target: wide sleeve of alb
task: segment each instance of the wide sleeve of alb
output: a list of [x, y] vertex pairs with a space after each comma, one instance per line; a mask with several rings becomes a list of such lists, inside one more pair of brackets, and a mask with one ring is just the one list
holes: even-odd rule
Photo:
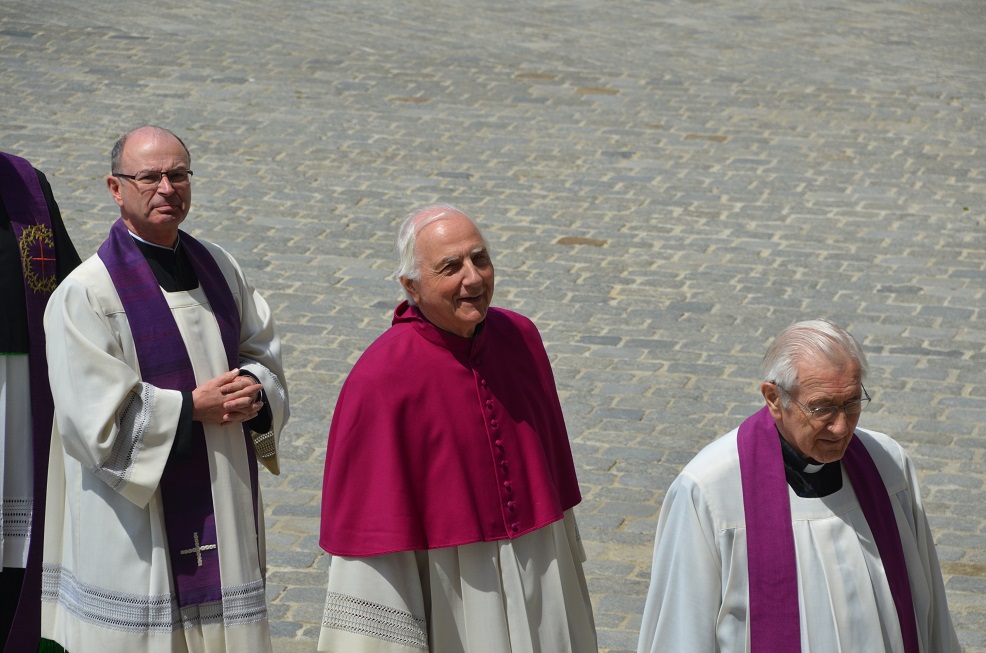
[[[944, 583], [929, 521], [925, 509], [918, 481], [916, 468], [911, 459], [902, 447], [882, 434], [868, 432], [870, 436], [883, 440], [886, 448], [897, 456], [896, 467], [901, 470], [906, 482], [906, 489], [892, 495], [897, 521], [901, 531], [901, 540], [907, 565], [917, 621], [919, 636], [923, 639], [926, 650], [947, 653], [958, 653], [961, 649], [948, 607]], [[908, 537], [905, 531], [906, 526], [910, 528], [912, 537]]]
[[649, 589], [644, 610], [638, 644], [638, 653], [661, 653], [667, 651], [687, 651], [691, 653], [715, 653], [716, 649], [717, 622], [722, 602], [721, 563], [712, 515], [699, 484], [683, 472], [671, 485], [664, 500], [657, 527]]
[[240, 313], [240, 338], [238, 367], [254, 376], [263, 385], [267, 406], [271, 409], [272, 423], [269, 433], [254, 435], [258, 458], [272, 473], [279, 474], [279, 436], [290, 415], [287, 387], [282, 361], [281, 346], [271, 309], [264, 299], [247, 280], [237, 262], [222, 248], [214, 244], [200, 241], [208, 248], [222, 270], [232, 291]]
[[108, 275], [97, 258], [93, 257], [56, 289], [48, 303], [44, 321], [46, 334], [50, 384], [54, 401], [55, 421], [64, 451], [114, 490], [138, 506], [145, 507], [157, 488], [175, 436], [182, 400], [180, 391], [163, 390], [142, 382], [138, 371], [130, 329], [122, 308], [106, 307], [106, 288], [96, 288], [84, 281], [87, 277], [99, 279], [112, 292]]

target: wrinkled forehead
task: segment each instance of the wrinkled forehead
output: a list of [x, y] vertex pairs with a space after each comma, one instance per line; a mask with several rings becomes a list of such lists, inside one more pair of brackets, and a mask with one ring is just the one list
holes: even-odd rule
[[844, 352], [832, 352], [824, 353], [817, 351], [803, 353], [795, 358], [796, 378], [796, 383], [799, 387], [806, 381], [822, 376], [838, 378], [848, 384], [857, 384], [861, 382], [861, 367], [857, 361]]
[[483, 248], [487, 246], [486, 241], [475, 222], [463, 213], [450, 209], [439, 209], [424, 212], [421, 217], [415, 219], [415, 240], [419, 245], [424, 241], [438, 241], [472, 239], [482, 243]]

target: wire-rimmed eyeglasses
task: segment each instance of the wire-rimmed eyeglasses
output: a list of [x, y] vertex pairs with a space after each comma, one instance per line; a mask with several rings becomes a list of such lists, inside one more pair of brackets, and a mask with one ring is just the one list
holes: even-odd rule
[[847, 417], [857, 417], [870, 402], [871, 398], [861, 383], [861, 387], [864, 396], [860, 399], [849, 402], [840, 406], [826, 406], [815, 408], [811, 408], [799, 401], [786, 389], [775, 382], [770, 382], [776, 387], [786, 394], [800, 406], [808, 418], [813, 421], [828, 422], [834, 419], [840, 411], [844, 411]]
[[157, 187], [160, 183], [163, 177], [167, 177], [169, 181], [172, 185], [181, 185], [189, 182], [190, 178], [193, 174], [192, 170], [181, 168], [165, 171], [143, 171], [133, 175], [121, 173], [112, 173], [115, 177], [132, 180], [139, 186], [148, 187]]

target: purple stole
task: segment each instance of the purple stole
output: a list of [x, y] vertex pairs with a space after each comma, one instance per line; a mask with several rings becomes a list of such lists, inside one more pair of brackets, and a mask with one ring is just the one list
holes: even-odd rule
[[[161, 477], [161, 487], [169, 554], [178, 602], [181, 607], [222, 600], [220, 569], [208, 454], [202, 423], [193, 421], [192, 447], [189, 456], [170, 458]], [[197, 384], [185, 345], [165, 296], [148, 264], [121, 219], [116, 221], [98, 253], [109, 273], [124, 307], [133, 336], [142, 381], [163, 389], [193, 391]], [[184, 232], [180, 232], [180, 239], [218, 323], [229, 369], [238, 365], [240, 320], [233, 296], [219, 267], [204, 246]], [[256, 468], [253, 442], [245, 442], [251, 461], [251, 481], [256, 496]]]
[[27, 565], [17, 611], [8, 639], [10, 646], [23, 645], [23, 650], [34, 650], [40, 637], [40, 606], [41, 568], [47, 475], [42, 472], [47, 468], [53, 419], [53, 404], [48, 377], [43, 316], [47, 302], [56, 285], [55, 245], [47, 203], [33, 166], [25, 159], [0, 152], [0, 189], [21, 253], [29, 333], [29, 380], [32, 424], [33, 482], [33, 507]]
[[[750, 643], [751, 653], [801, 652], [801, 643], [797, 568], [788, 489], [778, 433], [768, 408], [764, 407], [740, 425], [737, 441], [742, 482], [748, 555]], [[895, 604], [906, 653], [919, 653], [916, 622], [905, 560], [898, 530], [889, 496], [876, 466], [864, 445], [854, 435], [842, 461], [877, 546]]]

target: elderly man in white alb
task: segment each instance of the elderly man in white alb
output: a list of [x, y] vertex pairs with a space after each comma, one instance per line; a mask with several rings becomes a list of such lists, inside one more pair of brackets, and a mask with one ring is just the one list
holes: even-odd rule
[[637, 652], [740, 653], [750, 651], [832, 653], [952, 653], [960, 650], [947, 607], [942, 578], [913, 463], [901, 446], [884, 434], [856, 427], [861, 412], [871, 399], [863, 385], [867, 370], [866, 356], [850, 334], [829, 321], [817, 320], [798, 323], [782, 331], [769, 347], [762, 364], [762, 393], [767, 405], [733, 431], [707, 446], [684, 468], [667, 493], [658, 523], [650, 584]]

